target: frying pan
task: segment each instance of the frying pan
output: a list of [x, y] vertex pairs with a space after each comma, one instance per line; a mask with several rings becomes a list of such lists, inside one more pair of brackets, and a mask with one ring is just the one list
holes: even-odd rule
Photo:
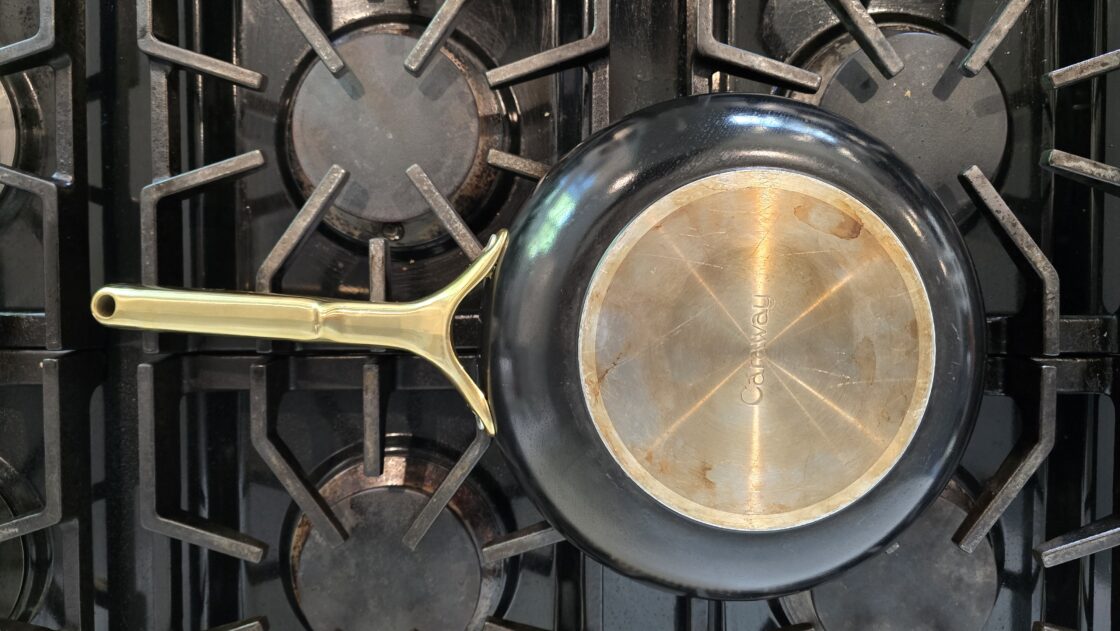
[[[569, 540], [622, 573], [669, 588], [709, 598], [756, 598], [800, 591], [859, 561], [885, 544], [934, 499], [948, 480], [970, 435], [979, 398], [983, 341], [980, 291], [959, 231], [935, 195], [887, 147], [845, 121], [807, 105], [776, 97], [726, 94], [678, 99], [637, 113], [593, 136], [563, 159], [542, 181], [508, 234], [499, 232], [459, 279], [427, 299], [411, 303], [379, 304], [297, 297], [121, 286], [106, 286], [92, 298], [94, 316], [106, 326], [309, 341], [332, 341], [401, 349], [429, 359], [449, 378], [496, 440], [541, 511]], [[486, 394], [463, 371], [450, 342], [450, 322], [461, 298], [493, 274], [486, 334]]]

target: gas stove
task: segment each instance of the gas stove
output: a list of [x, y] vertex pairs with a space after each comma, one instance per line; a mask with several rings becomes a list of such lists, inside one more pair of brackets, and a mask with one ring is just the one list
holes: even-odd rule
[[[1113, 547], [1120, 543], [1116, 506], [1116, 383], [1120, 168], [1120, 83], [1120, 8], [1115, 1], [995, 0], [311, 0], [84, 2], [80, 0], [0, 0], [0, 437], [0, 629], [571, 630], [1113, 629]], [[984, 319], [983, 398], [964, 456], [919, 515], [862, 560], [820, 582], [747, 600], [705, 599], [697, 586], [656, 584], [614, 555], [582, 544], [577, 515], [559, 520], [508, 449], [491, 448], [494, 429], [461, 392], [487, 377], [494, 308], [455, 279], [484, 263], [564, 159], [629, 115], [674, 99], [716, 93], [772, 94], [834, 114], [881, 141], [910, 167], [952, 216], [978, 276]], [[416, 354], [359, 344], [234, 334], [241, 311], [209, 311], [218, 328], [197, 333], [119, 330], [97, 326], [88, 300], [105, 283], [253, 292], [264, 302], [284, 295], [375, 304], [407, 303], [458, 286], [463, 300], [447, 325], [467, 386]], [[791, 417], [832, 402], [814, 387], [832, 368], [821, 364], [788, 374], [752, 345], [741, 401], [758, 403], [768, 365], [767, 397], [789, 396]], [[873, 310], [895, 282], [881, 274], [827, 289], [788, 326], [828, 327], [813, 309], [831, 299]], [[670, 475], [687, 460], [661, 455], [618, 472], [618, 476]], [[805, 552], [791, 547], [758, 563], [758, 574], [777, 573]], [[773, 303], [769, 293], [746, 304], [762, 336]], [[707, 463], [698, 497], [727, 488]], [[848, 444], [823, 434], [801, 440], [814, 451]], [[765, 495], [778, 505], [805, 489], [772, 486]], [[851, 239], [872, 221], [828, 226]], [[603, 290], [603, 310], [637, 305]], [[641, 269], [619, 267], [628, 287], [642, 287]], [[127, 304], [93, 301], [100, 320]], [[640, 315], [616, 339], [644, 337]], [[687, 552], [698, 542], [679, 537], [663, 544]], [[731, 252], [737, 241], [725, 235], [707, 243]], [[800, 134], [821, 140], [819, 129], [803, 123]], [[713, 228], [678, 218], [683, 231]], [[829, 424], [848, 417], [833, 403]], [[619, 431], [643, 432], [641, 418]]]

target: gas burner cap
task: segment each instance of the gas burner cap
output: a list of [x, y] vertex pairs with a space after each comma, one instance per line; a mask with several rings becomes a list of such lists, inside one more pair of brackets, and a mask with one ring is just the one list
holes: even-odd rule
[[358, 240], [384, 236], [402, 245], [421, 245], [443, 234], [443, 230], [405, 172], [413, 163], [421, 166], [457, 210], [469, 220], [484, 206], [498, 179], [498, 172], [486, 164], [485, 158], [490, 149], [507, 149], [509, 131], [503, 101], [485, 83], [483, 62], [453, 39], [447, 41], [420, 77], [414, 77], [403, 68], [403, 60], [415, 45], [420, 31], [404, 25], [383, 24], [346, 33], [333, 41], [349, 70], [335, 78], [321, 62], [312, 63], [296, 88], [291, 107], [288, 144], [291, 164], [300, 188], [307, 195], [334, 163], [350, 171], [351, 178], [324, 220], [342, 235]]
[[324, 484], [320, 491], [350, 535], [346, 542], [334, 548], [313, 529], [305, 515], [298, 517], [290, 550], [291, 583], [293, 595], [310, 628], [319, 631], [379, 629], [408, 629], [479, 628], [496, 609], [507, 579], [503, 562], [482, 563], [480, 546], [504, 532], [491, 505], [469, 480], [452, 499], [448, 510], [443, 511], [414, 552], [400, 541], [413, 520], [447, 472], [446, 468], [411, 451], [407, 457], [401, 452], [386, 457], [383, 476], [365, 477], [360, 461], [343, 469]]
[[956, 178], [962, 170], [975, 163], [991, 179], [998, 173], [1007, 143], [1009, 125], [1007, 103], [999, 83], [987, 67], [974, 78], [965, 78], [956, 69], [967, 50], [945, 35], [922, 32], [888, 30], [888, 40], [905, 63], [905, 69], [893, 79], [886, 79], [849, 35], [820, 50], [805, 66], [823, 75], [825, 82], [819, 93], [811, 96], [793, 96], [820, 105], [823, 109], [847, 118], [891, 147], [936, 193], [958, 222], [968, 217], [974, 207]]
[[782, 608], [793, 623], [812, 623], [819, 631], [935, 631], [940, 630], [981, 631], [994, 606], [999, 587], [999, 574], [995, 550], [990, 536], [970, 555], [952, 542], [952, 536], [966, 516], [972, 499], [955, 479], [940, 497], [894, 542], [883, 551], [842, 575], [807, 592], [781, 599]]
[[753, 167], [698, 179], [657, 200], [620, 232], [592, 276], [580, 330], [580, 363], [585, 397], [597, 430], [622, 468], [648, 493], [683, 516], [722, 528], [751, 531], [793, 528], [825, 518], [863, 497], [892, 469], [911, 441], [924, 414], [932, 385], [934, 339], [930, 300], [914, 263], [892, 228], [852, 195], [819, 179], [792, 171]]
[[[3, 83], [0, 81], [0, 165], [12, 167], [14, 163], [18, 141], [15, 114], [11, 100]], [[0, 193], [4, 191], [4, 186], [0, 183]]]

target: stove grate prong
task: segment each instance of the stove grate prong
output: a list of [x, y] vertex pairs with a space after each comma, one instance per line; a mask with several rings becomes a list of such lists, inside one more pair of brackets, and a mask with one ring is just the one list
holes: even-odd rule
[[1036, 550], [1044, 566], [1048, 568], [1117, 547], [1120, 543], [1120, 515], [1112, 515], [1087, 525], [1075, 531], [1060, 536], [1040, 544]]
[[[104, 359], [101, 351], [2, 350], [0, 356], [0, 386], [39, 385], [42, 390], [42, 422], [44, 506], [35, 513], [19, 515], [0, 525], [0, 541], [5, 541], [57, 526], [52, 536], [62, 552], [64, 563], [54, 566], [55, 577], [61, 584], [60, 594], [51, 588], [52, 597], [57, 596], [66, 617], [59, 622], [63, 628], [85, 628], [83, 620], [92, 619], [94, 595], [92, 557], [89, 551], [91, 490], [89, 477], [90, 463], [89, 437], [91, 397], [104, 378]], [[0, 628], [15, 631], [47, 631], [43, 628], [0, 618]]]
[[8, 186], [32, 194], [46, 202], [48, 198], [57, 196], [57, 188], [53, 182], [29, 173], [15, 169], [9, 166], [0, 165], [0, 186]]
[[[63, 267], [58, 263], [61, 256], [51, 257], [49, 250], [44, 252], [43, 270], [47, 277], [45, 289], [45, 304], [42, 313], [22, 314], [18, 312], [0, 314], [0, 344], [7, 345], [6, 329], [15, 332], [22, 327], [5, 325], [25, 314], [27, 319], [43, 326], [35, 336], [37, 343], [51, 350], [63, 349], [63, 329], [66, 324], [62, 316], [62, 298], [55, 288], [68, 283]], [[59, 225], [60, 213], [59, 191], [55, 182], [0, 164], [0, 189], [6, 186], [26, 192], [38, 198], [42, 213], [42, 226]], [[88, 286], [82, 286], [77, 289], [83, 293], [88, 292]]]
[[41, 360], [44, 408], [43, 421], [43, 463], [45, 482], [45, 491], [42, 508], [33, 513], [15, 516], [4, 522], [0, 522], [0, 543], [19, 538], [52, 527], [63, 520], [62, 475], [63, 460], [62, 447], [64, 439], [61, 415], [57, 403], [51, 403], [59, 393], [60, 385], [58, 381], [58, 359], [51, 358]]
[[158, 206], [162, 200], [223, 179], [244, 174], [260, 168], [265, 162], [263, 153], [258, 149], [250, 152], [174, 176], [160, 178], [143, 188], [140, 195], [142, 282], [149, 285], [159, 285], [158, 252]]
[[760, 76], [773, 84], [806, 93], [816, 93], [820, 88], [822, 80], [818, 74], [753, 52], [720, 42], [715, 37], [713, 20], [714, 0], [698, 0], [696, 48], [699, 54], [749, 75]]
[[481, 631], [547, 631], [541, 628], [503, 620], [495, 618], [486, 619]]
[[486, 73], [486, 78], [491, 88], [498, 88], [510, 84], [523, 82], [553, 73], [577, 64], [607, 47], [610, 40], [610, 0], [594, 0], [592, 29], [586, 37], [493, 69]]
[[256, 275], [255, 290], [259, 293], [272, 293], [276, 288], [277, 280], [292, 257], [308, 240], [349, 179], [349, 172], [337, 165], [333, 164], [309, 196], [301, 209], [259, 267]]
[[383, 473], [384, 451], [384, 416], [382, 412], [381, 379], [381, 367], [376, 359], [371, 358], [363, 366], [362, 391], [363, 415], [363, 471], [367, 477], [377, 477]]
[[251, 443], [294, 501], [307, 516], [313, 527], [332, 546], [342, 545], [348, 537], [346, 529], [318, 491], [302, 472], [294, 455], [278, 434], [276, 426], [280, 400], [289, 385], [288, 363], [282, 359], [253, 365], [250, 369], [250, 405]]
[[236, 65], [159, 40], [154, 32], [152, 8], [153, 0], [138, 0], [137, 9], [137, 40], [139, 49], [148, 56], [219, 78], [252, 90], [259, 91], [264, 88], [265, 79], [262, 74]]
[[345, 63], [325, 33], [315, 20], [304, 7], [299, 0], [277, 0], [290, 17], [315, 53], [333, 75], [338, 75], [346, 69]]
[[432, 57], [451, 33], [457, 18], [468, 0], [444, 0], [440, 7], [404, 61], [404, 68], [411, 74], [417, 77], [421, 75], [429, 63]]
[[269, 627], [266, 617], [259, 617], [211, 628], [207, 631], [268, 631]]
[[476, 259], [483, 253], [483, 247], [473, 232], [447, 199], [438, 190], [425, 171], [418, 165], [414, 164], [405, 171], [415, 187], [432, 209], [440, 222], [463, 251], [470, 262]]
[[[54, 47], [56, 40], [54, 12], [55, 14], [55, 0], [38, 0], [38, 30], [33, 36], [0, 47], [0, 67], [19, 60], [28, 58], [50, 50]], [[4, 74], [12, 71], [5, 69]]]
[[887, 39], [870, 14], [868, 10], [860, 0], [827, 0], [830, 7], [853, 37], [860, 45], [874, 64], [886, 78], [894, 78], [904, 69], [904, 62]]
[[554, 529], [549, 523], [542, 521], [498, 538], [484, 545], [482, 551], [483, 561], [488, 564], [523, 554], [542, 547], [550, 546], [565, 540], [564, 536]]
[[[187, 515], [172, 517], [161, 515], [159, 495], [161, 463], [167, 463], [157, 457], [157, 423], [166, 423], [179, 418], [178, 408], [184, 376], [181, 363], [174, 357], [157, 362], [141, 364], [137, 371], [138, 418], [139, 484], [138, 494], [141, 523], [146, 530], [253, 563], [260, 563], [267, 551], [267, 545], [256, 539], [227, 527]], [[179, 480], [161, 480], [168, 488], [179, 489]]]
[[369, 239], [368, 246], [369, 268], [369, 298], [370, 302], [383, 302], [387, 300], [388, 293], [389, 267], [391, 258], [388, 239], [381, 237]]
[[496, 149], [491, 149], [487, 156], [487, 162], [492, 166], [536, 181], [542, 179], [550, 169], [547, 164]]
[[1051, 150], [1043, 152], [1040, 162], [1040, 166], [1047, 170], [1080, 183], [1095, 187], [1111, 195], [1120, 196], [1120, 168], [1115, 167], [1079, 156], [1058, 150]]
[[256, 150], [195, 169], [181, 174], [159, 179], [144, 187], [140, 197], [159, 200], [230, 177], [250, 172], [264, 165], [265, 159], [262, 151]]
[[1060, 345], [1060, 281], [1055, 268], [1016, 217], [1012, 211], [980, 169], [974, 165], [963, 171], [959, 176], [962, 184], [979, 207], [987, 211], [995, 221], [1003, 235], [1013, 245], [1007, 250], [1019, 267], [1036, 275], [1041, 285], [1041, 311], [1038, 315], [1038, 322], [1041, 333], [1038, 351], [1047, 356], [1059, 355]]
[[958, 529], [953, 538], [960, 548], [970, 554], [978, 547], [1015, 498], [1043, 463], [1054, 446], [1056, 427], [1057, 370], [1055, 366], [1043, 364], [1030, 364], [1031, 372], [1037, 373], [1038, 379], [1037, 384], [1027, 378], [1012, 380], [1012, 385], [1021, 391], [1021, 400], [1032, 402], [1032, 408], [1021, 410], [1024, 416], [1023, 433], [1013, 450], [1003, 462], [978, 499], [975, 507]]
[[2, 628], [6, 631], [53, 631], [53, 630], [33, 623], [21, 622], [17, 620], [0, 619], [0, 628]]
[[[141, 279], [145, 285], [158, 285], [160, 281], [159, 257], [159, 205], [162, 200], [220, 180], [245, 174], [260, 168], [266, 162], [263, 154], [259, 149], [174, 176], [158, 178], [141, 190], [139, 207], [141, 230]], [[154, 353], [159, 351], [159, 334], [146, 331], [143, 335], [144, 352]]]
[[1056, 69], [1043, 76], [1042, 83], [1047, 89], [1058, 89], [1082, 81], [1086, 80], [1120, 69], [1120, 50], [1115, 50], [1063, 68]]
[[[62, 254], [52, 257], [48, 251], [45, 256], [43, 269], [47, 277], [44, 308], [41, 313], [31, 314], [31, 318], [42, 318], [45, 322], [45, 328], [40, 335], [40, 344], [51, 350], [58, 350], [64, 348], [63, 340], [64, 336], [63, 328], [67, 325], [62, 316], [62, 297], [56, 288], [67, 283], [64, 267], [59, 261]], [[0, 188], [6, 186], [26, 192], [38, 198], [40, 202], [42, 214], [42, 226], [59, 225], [60, 209], [59, 190], [55, 182], [0, 164]], [[5, 313], [0, 317], [9, 322], [12, 318], [19, 317], [19, 313]], [[6, 322], [0, 321], [0, 331], [4, 331]], [[83, 293], [89, 290], [84, 286], [78, 290]], [[4, 342], [4, 336], [0, 333], [0, 343]]]
[[[349, 172], [337, 165], [332, 165], [309, 196], [300, 210], [257, 270], [255, 281], [255, 291], [259, 293], [273, 293], [278, 287], [280, 278], [294, 256], [310, 238], [326, 213], [349, 179]], [[268, 353], [273, 351], [273, 342], [269, 340], [258, 340], [257, 344], [258, 352]]]
[[451, 499], [469, 476], [489, 447], [492, 441], [492, 435], [479, 428], [474, 439], [414, 519], [401, 541], [410, 549], [415, 551], [417, 547]]
[[993, 16], [986, 26], [980, 37], [976, 40], [958, 67], [959, 71], [967, 77], [973, 77], [979, 74], [1018, 20], [1030, 4], [1031, 0], [1007, 0]]
[[[384, 375], [382, 367], [376, 358], [371, 357], [363, 366], [362, 395], [363, 399], [363, 468], [366, 475], [372, 477], [381, 475], [383, 471], [384, 449], [384, 419], [383, 398], [381, 394], [381, 385]], [[369, 297], [370, 302], [384, 302], [387, 298], [388, 270], [390, 255], [388, 239], [375, 238], [368, 241], [370, 286]]]
[[41, 198], [42, 270], [45, 277], [42, 309], [0, 312], [0, 345], [18, 347], [43, 347], [52, 350], [100, 345], [100, 338], [84, 317], [76, 316], [89, 291], [88, 280], [67, 271], [87, 267], [89, 260], [88, 229], [90, 220], [88, 213], [89, 190], [87, 173], [75, 171], [86, 152], [85, 114], [87, 98], [84, 90], [78, 88], [86, 81], [85, 23], [83, 18], [85, 3], [62, 0], [37, 0], [37, 31], [28, 38], [0, 45], [0, 76], [32, 71], [50, 73], [53, 89], [53, 128], [44, 140], [49, 140], [56, 158], [54, 172], [41, 178], [12, 169], [0, 173], [0, 178]]
[[76, 483], [83, 483], [81, 472], [84, 458], [77, 455], [87, 450], [81, 430], [88, 429], [89, 398], [100, 380], [102, 359], [96, 354], [61, 351], [0, 351], [0, 362], [5, 368], [0, 374], [0, 385], [40, 385], [42, 389], [42, 423], [44, 496], [42, 508], [34, 513], [14, 516], [7, 521], [0, 521], [0, 543], [28, 535], [54, 526], [70, 518], [85, 507], [73, 505], [75, 501], [82, 501], [73, 488]]
[[[1030, 403], [1030, 408], [1021, 410], [1026, 418], [1024, 432], [1011, 454], [1005, 459], [970, 513], [954, 535], [954, 540], [962, 550], [971, 553], [976, 549], [1010, 504], [1046, 459], [1054, 445], [1056, 428], [1057, 369], [1053, 364], [1030, 364], [1038, 373], [1038, 388], [1034, 387], [1033, 377], [1009, 379], [1009, 386], [1017, 391], [1018, 399]], [[960, 173], [960, 181], [978, 206], [986, 211], [996, 223], [1005, 242], [1011, 245], [1006, 249], [1020, 268], [1036, 275], [1041, 294], [1040, 307], [1036, 323], [1039, 329], [1038, 351], [1044, 356], [1056, 356], [1060, 348], [1060, 284], [1056, 270], [979, 167], [974, 165]]]

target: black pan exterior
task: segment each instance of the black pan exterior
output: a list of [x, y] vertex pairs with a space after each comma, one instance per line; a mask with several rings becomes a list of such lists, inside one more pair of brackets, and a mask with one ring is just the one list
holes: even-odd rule
[[[953, 471], [969, 438], [980, 397], [983, 353], [983, 312], [976, 278], [957, 227], [932, 192], [888, 148], [850, 124], [813, 107], [776, 97], [724, 94], [681, 99], [650, 108], [607, 128], [570, 153], [542, 182], [512, 229], [511, 244], [500, 269], [489, 325], [489, 388], [498, 423], [498, 441], [527, 489], [551, 523], [578, 546], [621, 573], [679, 591], [709, 598], [760, 598], [802, 590], [865, 557], [886, 543], [936, 497]], [[935, 370], [928, 408], [906, 453], [879, 484], [852, 505], [814, 523], [783, 531], [747, 532], [720, 529], [684, 518], [649, 496], [624, 473], [598, 435], [583, 399], [579, 372], [577, 342], [581, 310], [590, 278], [606, 248], [631, 219], [660, 197], [695, 179], [742, 167], [771, 167], [798, 171], [830, 182], [854, 195], [883, 219], [907, 248], [925, 284], [932, 308], [936, 340]]]

